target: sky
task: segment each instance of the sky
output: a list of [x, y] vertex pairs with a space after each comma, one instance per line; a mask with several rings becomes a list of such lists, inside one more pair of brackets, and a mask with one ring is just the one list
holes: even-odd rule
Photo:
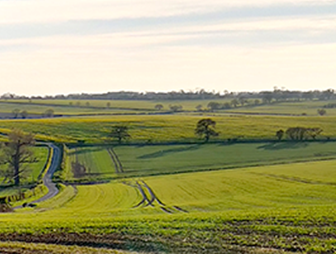
[[167, 1], [145, 0], [0, 0], [0, 94], [9, 92], [21, 95], [48, 95], [78, 93], [102, 93], [110, 91], [176, 91], [180, 90], [193, 91], [204, 89], [208, 91], [252, 91], [271, 90], [275, 87], [293, 90], [322, 90], [336, 87], [336, 0], [229, 0], [171, 0]]

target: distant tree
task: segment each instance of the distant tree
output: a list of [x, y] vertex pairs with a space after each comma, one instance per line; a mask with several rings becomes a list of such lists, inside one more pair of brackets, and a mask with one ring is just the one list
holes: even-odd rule
[[325, 109], [318, 109], [317, 111], [320, 116], [323, 116], [327, 113]]
[[111, 103], [109, 102], [107, 102], [106, 105], [107, 108], [110, 108], [111, 107]]
[[306, 131], [307, 135], [313, 139], [314, 140], [315, 140], [317, 136], [321, 134], [324, 131], [320, 128], [308, 128]]
[[170, 110], [174, 112], [182, 111], [183, 107], [180, 105], [169, 105]]
[[158, 110], [159, 111], [163, 109], [165, 107], [161, 104], [156, 104], [155, 106], [155, 110]]
[[221, 108], [221, 104], [217, 102], [209, 102], [207, 106], [211, 111], [217, 110]]
[[237, 99], [233, 99], [231, 102], [231, 105], [236, 108], [239, 104], [239, 101]]
[[277, 131], [276, 134], [277, 137], [279, 141], [281, 140], [284, 135], [284, 131], [281, 129]]
[[76, 106], [79, 107], [81, 106], [81, 102], [77, 101], [79, 102], [76, 102]]
[[244, 106], [247, 102], [246, 98], [244, 97], [239, 97], [239, 99], [238, 99], [240, 104], [242, 105], [240, 106]]
[[231, 108], [231, 104], [229, 102], [225, 102], [222, 106], [223, 109], [230, 109]]
[[44, 117], [53, 117], [54, 115], [54, 110], [53, 109], [49, 109], [44, 112]]
[[6, 165], [7, 169], [3, 172], [8, 181], [14, 181], [15, 186], [19, 186], [21, 178], [23, 174], [27, 169], [22, 166], [27, 163], [31, 163], [35, 161], [32, 151], [28, 148], [35, 143], [34, 136], [31, 134], [25, 134], [19, 130], [14, 130], [8, 134], [9, 141], [5, 144], [1, 158], [2, 165]]
[[324, 131], [320, 128], [311, 128], [299, 127], [295, 127], [293, 128], [288, 128], [286, 131], [286, 135], [292, 140], [301, 141], [309, 138], [310, 137], [315, 140], [317, 136], [321, 134]]
[[307, 129], [303, 127], [291, 127], [293, 128], [288, 128], [286, 131], [286, 135], [287, 135], [289, 139], [294, 140], [301, 141], [307, 137], [306, 135]]
[[202, 111], [203, 106], [200, 104], [195, 107], [197, 111]]
[[73, 106], [73, 102], [69, 102], [69, 106]]
[[256, 105], [256, 106], [260, 104], [260, 100], [259, 99], [255, 99], [254, 101], [254, 105]]
[[209, 118], [205, 119], [203, 119], [199, 120], [196, 126], [195, 130], [195, 134], [205, 139], [205, 142], [208, 142], [210, 138], [211, 137], [215, 137], [219, 135], [219, 133], [214, 130], [216, 123], [215, 121]]
[[20, 110], [16, 108], [16, 110], [15, 108], [12, 112], [13, 116], [15, 119], [18, 118], [19, 114], [20, 114]]
[[26, 110], [22, 110], [24, 111], [21, 111], [20, 116], [21, 114], [22, 119], [26, 119], [28, 116], [28, 112]]
[[273, 94], [270, 92], [265, 92], [263, 95], [262, 99], [265, 104], [270, 104], [272, 102], [273, 98]]
[[121, 144], [123, 139], [124, 140], [125, 140], [131, 137], [129, 133], [128, 132], [128, 128], [127, 126], [119, 125], [115, 125], [117, 126], [113, 126], [111, 131], [109, 135], [109, 137], [113, 139], [117, 139], [119, 144]]
[[90, 106], [90, 102], [86, 102], [85, 106], [86, 104], [86, 107], [88, 107]]

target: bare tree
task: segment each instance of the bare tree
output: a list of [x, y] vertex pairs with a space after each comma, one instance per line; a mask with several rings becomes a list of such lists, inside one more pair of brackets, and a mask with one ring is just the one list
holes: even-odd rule
[[24, 163], [31, 163], [34, 161], [33, 152], [28, 148], [35, 143], [34, 136], [31, 134], [25, 134], [20, 130], [13, 130], [8, 136], [9, 141], [5, 144], [1, 158], [2, 165], [8, 165], [7, 169], [6, 174], [10, 181], [14, 181], [15, 186], [19, 186], [21, 177], [23, 173], [26, 169], [23, 166]]
[[15, 119], [18, 118], [19, 114], [20, 114], [20, 110], [16, 108], [16, 110], [15, 108], [12, 112], [13, 116]]
[[20, 116], [21, 114], [22, 119], [26, 119], [28, 116], [28, 112], [26, 110], [22, 110], [24, 111], [21, 111]]

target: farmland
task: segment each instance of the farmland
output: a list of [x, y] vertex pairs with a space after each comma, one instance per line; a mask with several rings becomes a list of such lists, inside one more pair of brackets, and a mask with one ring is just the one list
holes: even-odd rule
[[[166, 114], [151, 114], [157, 101], [111, 101], [108, 109], [105, 101], [90, 101], [90, 105], [76, 105], [76, 101], [43, 100], [44, 106], [40, 105], [42, 101], [21, 102], [8, 100], [8, 114], [12, 106], [31, 104], [38, 109], [47, 108], [61, 109], [73, 117], [61, 117], [37, 119], [4, 119], [0, 121], [0, 131], [4, 140], [13, 127], [34, 133], [37, 139], [43, 141], [56, 141], [58, 146], [64, 149], [63, 160], [54, 179], [60, 191], [58, 195], [35, 206], [18, 209], [11, 213], [0, 213], [0, 251], [12, 250], [29, 253], [126, 253], [130, 251], [156, 253], [289, 253], [293, 252], [328, 253], [336, 251], [335, 210], [336, 194], [336, 132], [335, 117], [331, 111], [325, 116], [317, 116], [316, 109], [324, 105], [316, 101], [295, 103], [279, 104], [232, 109], [232, 114], [221, 110], [213, 112], [189, 112], [202, 101], [176, 102], [167, 101], [164, 107], [174, 104], [181, 104], [186, 111]], [[275, 135], [276, 131], [296, 126], [324, 129], [316, 140], [289, 141], [286, 135], [280, 142]], [[214, 119], [219, 136], [211, 138], [209, 144], [195, 135], [195, 124], [202, 118]], [[35, 147], [35, 155], [39, 158], [33, 165], [27, 183], [36, 181], [48, 157], [48, 149], [44, 147]], [[114, 125], [127, 126], [130, 138], [119, 143], [108, 137]], [[106, 111], [113, 114], [121, 110], [123, 115], [79, 116], [89, 111], [100, 114]], [[11, 195], [18, 190], [5, 188], [1, 193], [2, 197]], [[293, 116], [286, 112], [301, 112], [307, 106], [311, 111], [306, 110], [307, 115]], [[36, 199], [44, 195], [46, 187], [40, 186]], [[268, 115], [249, 115], [251, 109]], [[33, 201], [35, 197], [30, 197], [27, 202]], [[11, 205], [22, 205], [23, 201]]]
[[144, 176], [149, 175], [172, 174], [183, 172], [192, 172], [235, 168], [239, 167], [289, 163], [300, 161], [307, 161], [336, 159], [336, 143], [321, 143], [268, 143], [246, 144], [228, 144], [194, 145], [181, 145], [129, 146], [117, 146], [113, 148], [122, 165], [123, 174], [118, 174], [112, 158], [108, 151], [112, 147], [108, 146], [101, 146], [82, 148], [75, 148], [68, 151], [68, 159], [66, 171], [66, 179], [73, 179], [74, 175], [72, 164], [78, 162], [85, 167], [86, 173], [81, 176], [90, 179], [110, 179], [118, 177]]
[[327, 139], [325, 137], [336, 138], [336, 132], [335, 117], [302, 117], [280, 116], [247, 116], [241, 115], [237, 116], [199, 115], [181, 115], [150, 115], [114, 116], [84, 117], [68, 118], [16, 120], [2, 120], [0, 123], [0, 132], [7, 132], [13, 128], [19, 128], [36, 134], [38, 138], [63, 142], [77, 142], [77, 140], [83, 140], [90, 143], [101, 143], [106, 141], [108, 135], [111, 130], [111, 126], [121, 124], [128, 126], [131, 137], [131, 142], [165, 142], [169, 141], [186, 142], [197, 142], [199, 140], [194, 131], [197, 121], [205, 117], [210, 117], [217, 122], [216, 129], [220, 134], [217, 140], [225, 140], [229, 138], [237, 138], [246, 140], [255, 139], [276, 139], [275, 132], [280, 129], [285, 129], [298, 126], [309, 127], [318, 127], [323, 129], [321, 139]]
[[[141, 199], [141, 195], [133, 188], [118, 181], [100, 185], [78, 186], [76, 196], [70, 195], [72, 187], [66, 187], [60, 195], [34, 211], [27, 209], [11, 214], [4, 214], [0, 216], [3, 222], [0, 231], [0, 238], [6, 237], [17, 241], [26, 238], [34, 242], [66, 244], [84, 242], [91, 246], [102, 246], [128, 250], [192, 252], [202, 249], [207, 252], [217, 252], [224, 249], [234, 251], [255, 252], [264, 248], [275, 253], [280, 250], [293, 251], [319, 251], [328, 252], [335, 249], [334, 204], [336, 200], [335, 191], [335, 161], [304, 163], [208, 172], [192, 173], [177, 175], [146, 177], [142, 179], [150, 186], [168, 209], [178, 206], [188, 213], [176, 210], [172, 213], [163, 212], [157, 203], [153, 206], [133, 208]], [[50, 210], [44, 210], [52, 204], [54, 208]], [[36, 213], [40, 209], [45, 212]]]

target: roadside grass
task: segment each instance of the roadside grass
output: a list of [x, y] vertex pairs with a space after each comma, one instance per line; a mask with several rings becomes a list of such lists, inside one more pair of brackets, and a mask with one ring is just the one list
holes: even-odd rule
[[[24, 184], [30, 184], [34, 183], [39, 180], [38, 179], [43, 170], [48, 158], [49, 151], [48, 147], [43, 146], [39, 147], [35, 147], [31, 148], [33, 152], [33, 156], [35, 159], [35, 161], [31, 163], [24, 163], [21, 165], [21, 169], [25, 171], [21, 174], [23, 175], [22, 182]], [[0, 191], [0, 196], [7, 195], [8, 192], [12, 192], [9, 189]], [[1, 165], [1, 169], [6, 169], [7, 165]], [[2, 181], [5, 179], [1, 176], [0, 180]]]
[[226, 250], [254, 253], [262, 249], [277, 252], [318, 252], [329, 253], [336, 250], [336, 205], [336, 178], [335, 161], [303, 163], [231, 170], [182, 174], [178, 175], [160, 176], [142, 178], [162, 201], [170, 206], [180, 206], [189, 213], [178, 212], [168, 214], [155, 207], [132, 207], [142, 199], [135, 189], [117, 181], [101, 185], [79, 186], [77, 195], [60, 207], [49, 210], [28, 210], [18, 211], [13, 214], [0, 214], [0, 239], [30, 239], [38, 242], [68, 244], [85, 243], [90, 246], [102, 246], [124, 250], [184, 253], [193, 253], [202, 251], [206, 253], [217, 253]]
[[332, 138], [336, 138], [336, 127], [335, 123], [336, 117], [295, 117], [273, 116], [223, 116], [207, 114], [201, 115], [195, 115], [180, 114], [176, 115], [147, 115], [119, 116], [63, 118], [47, 119], [9, 120], [0, 120], [1, 127], [0, 131], [5, 133], [14, 128], [19, 128], [35, 134], [37, 138], [62, 142], [76, 142], [80, 140], [93, 143], [102, 143], [108, 140], [108, 136], [113, 125], [125, 125], [129, 127], [129, 132], [131, 136], [130, 142], [165, 142], [170, 141], [181, 142], [194, 141], [202, 142], [199, 138], [195, 136], [194, 132], [196, 124], [200, 119], [210, 117], [217, 122], [216, 128], [220, 134], [217, 140], [223, 140], [237, 138], [241, 140], [260, 139], [276, 139], [275, 134], [279, 129], [285, 130], [290, 127], [302, 126], [303, 127], [320, 127], [323, 131], [321, 139]]

